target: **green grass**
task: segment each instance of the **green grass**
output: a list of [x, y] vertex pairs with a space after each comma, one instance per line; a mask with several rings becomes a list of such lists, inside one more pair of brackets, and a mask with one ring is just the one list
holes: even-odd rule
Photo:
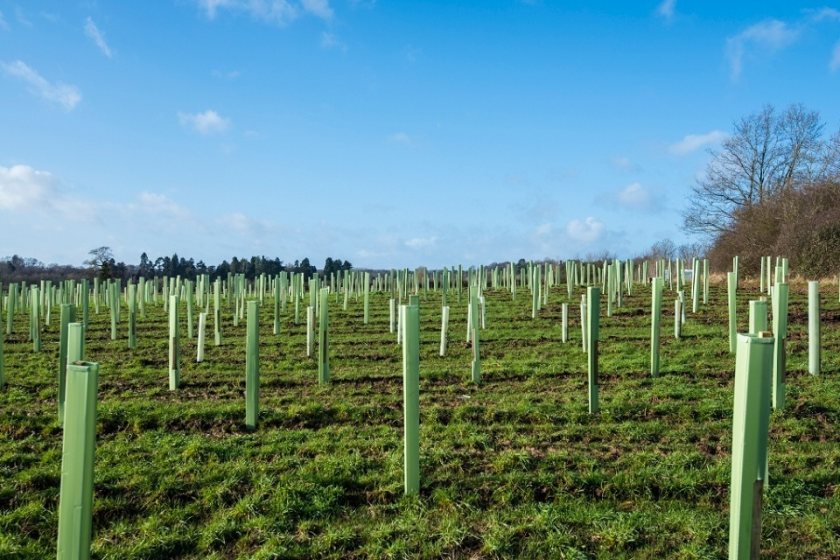
[[[168, 391], [166, 317], [161, 306], [148, 306], [146, 319], [138, 320], [138, 350], [128, 351], [125, 310], [117, 341], [111, 341], [108, 313], [92, 314], [86, 358], [101, 363], [95, 473], [93, 557], [122, 559], [161, 558], [721, 558], [727, 554], [733, 360], [727, 349], [725, 291], [714, 286], [708, 306], [689, 318], [680, 341], [673, 340], [673, 293], [665, 289], [661, 378], [649, 378], [650, 288], [639, 286], [610, 319], [601, 315], [601, 414], [587, 414], [585, 356], [581, 350], [577, 291], [570, 306], [570, 343], [561, 344], [560, 307], [566, 287], [556, 288], [537, 320], [530, 320], [530, 293], [520, 289], [515, 303], [506, 292], [487, 292], [487, 328], [482, 334], [482, 385], [469, 385], [471, 350], [465, 343], [466, 301], [452, 297], [449, 355], [439, 358], [440, 294], [421, 296], [421, 495], [403, 497], [401, 352], [388, 328], [388, 296], [371, 295], [371, 324], [363, 326], [361, 297], [342, 312], [341, 303], [331, 303], [331, 385], [317, 386], [317, 363], [305, 357], [305, 325], [294, 325], [288, 307], [279, 337], [271, 334], [271, 304], [261, 309], [261, 427], [252, 434], [244, 429], [245, 320], [234, 329], [229, 308], [224, 308], [224, 346], [214, 348], [210, 318], [205, 363], [194, 364], [195, 340], [183, 339], [182, 389]], [[840, 555], [840, 311], [835, 288], [823, 289], [823, 376], [807, 376], [806, 294], [803, 285], [792, 288], [787, 409], [771, 416], [770, 486], [764, 502], [762, 558], [837, 559]], [[7, 386], [0, 391], [0, 558], [47, 558], [55, 555], [62, 435], [56, 420], [57, 309], [38, 355], [31, 352], [26, 314], [18, 315], [14, 334], [6, 339]], [[745, 330], [750, 289], [739, 294], [740, 329]]]

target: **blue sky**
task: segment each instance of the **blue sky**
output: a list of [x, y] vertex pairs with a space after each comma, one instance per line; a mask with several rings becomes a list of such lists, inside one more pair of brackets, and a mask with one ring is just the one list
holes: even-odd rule
[[54, 1], [0, 2], [0, 256], [16, 253], [49, 262], [80, 263], [92, 247], [111, 245], [117, 259], [136, 263], [142, 250], [153, 257], [174, 252], [214, 263], [224, 258], [262, 254], [293, 260], [308, 256], [319, 266], [327, 256], [348, 259], [359, 267], [468, 265], [521, 258], [568, 258], [608, 250], [629, 258], [663, 237], [684, 243], [680, 216], [691, 186], [734, 120], [770, 104], [800, 103], [821, 113], [830, 134], [840, 128], [840, 3], [686, 1], [620, 2], [567, 1], [393, 2], [382, 0], [159, 0], [154, 2]]

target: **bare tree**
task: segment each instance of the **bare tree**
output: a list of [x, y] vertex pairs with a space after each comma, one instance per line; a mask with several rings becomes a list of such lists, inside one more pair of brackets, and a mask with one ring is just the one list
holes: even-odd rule
[[759, 112], [740, 119], [735, 123], [733, 133], [723, 143], [720, 149], [711, 151], [711, 158], [704, 175], [694, 186], [684, 218], [686, 228], [693, 232], [717, 235], [731, 228], [738, 211], [764, 202], [777, 193], [824, 178], [828, 168], [826, 164], [826, 150], [830, 143], [823, 139], [824, 126], [817, 112], [807, 110], [801, 105], [792, 105], [779, 115], [769, 104]]
[[113, 260], [113, 256], [111, 248], [107, 246], [103, 246], [96, 248], [89, 251], [90, 258], [82, 263], [91, 266], [95, 274], [99, 273], [103, 266]]
[[677, 247], [672, 240], [666, 238], [654, 243], [649, 250], [649, 258], [656, 260], [661, 259], [666, 259], [668, 260], [673, 259], [676, 254]]

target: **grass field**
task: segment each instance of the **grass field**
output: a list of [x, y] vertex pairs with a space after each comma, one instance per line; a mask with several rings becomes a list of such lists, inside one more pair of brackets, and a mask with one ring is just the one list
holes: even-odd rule
[[[487, 329], [481, 333], [483, 384], [469, 384], [471, 351], [465, 341], [467, 297], [459, 304], [452, 293], [449, 355], [439, 358], [440, 293], [421, 296], [421, 496], [404, 498], [402, 484], [402, 407], [401, 352], [388, 328], [388, 298], [372, 294], [370, 325], [363, 325], [361, 297], [346, 311], [331, 303], [331, 385], [317, 386], [317, 363], [305, 357], [305, 324], [294, 325], [289, 306], [279, 336], [272, 335], [271, 304], [261, 309], [261, 409], [259, 430], [250, 434], [244, 427], [245, 321], [235, 328], [225, 307], [222, 348], [213, 347], [211, 319], [205, 363], [195, 364], [195, 340], [183, 339], [182, 390], [168, 391], [166, 316], [162, 307], [148, 306], [146, 319], [138, 321], [138, 350], [127, 350], [125, 317], [117, 341], [111, 341], [108, 313], [92, 314], [86, 358], [100, 363], [93, 530], [93, 557], [114, 559], [175, 558], [721, 558], [727, 549], [734, 356], [727, 351], [725, 288], [713, 284], [709, 305], [688, 318], [681, 341], [673, 340], [673, 293], [665, 289], [661, 378], [649, 377], [650, 287], [639, 286], [610, 319], [601, 313], [601, 414], [587, 414], [585, 357], [580, 342], [578, 291], [570, 307], [570, 343], [561, 343], [560, 307], [566, 288], [555, 288], [537, 320], [532, 320], [529, 293], [487, 292]], [[770, 432], [770, 481], [764, 504], [762, 558], [840, 558], [840, 311], [835, 286], [823, 286], [823, 376], [808, 376], [805, 286], [791, 286], [787, 409], [772, 414]], [[43, 335], [44, 349], [36, 355], [27, 341], [28, 316], [18, 315], [13, 336], [5, 338], [7, 386], [0, 391], [0, 558], [49, 558], [55, 555], [62, 435], [56, 420], [57, 309]], [[739, 331], [746, 330], [748, 300], [758, 295], [756, 286], [739, 292]]]

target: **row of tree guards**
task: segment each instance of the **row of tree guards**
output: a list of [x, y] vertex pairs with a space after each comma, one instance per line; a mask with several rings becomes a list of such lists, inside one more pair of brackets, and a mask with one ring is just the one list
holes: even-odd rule
[[[533, 319], [548, 302], [551, 291], [564, 277], [570, 301], [576, 287], [586, 288], [580, 303], [581, 342], [587, 359], [589, 413], [598, 413], [598, 347], [603, 293], [607, 318], [622, 305], [623, 294], [630, 294], [636, 284], [651, 285], [650, 375], [657, 376], [660, 370], [659, 351], [663, 298], [666, 282], [674, 294], [674, 337], [680, 338], [690, 297], [692, 314], [709, 301], [709, 261], [693, 259], [690, 277], [682, 261], [655, 261], [649, 275], [648, 262], [614, 261], [600, 263], [534, 264], [518, 269], [511, 265], [492, 268], [396, 271], [371, 276], [370, 272], [346, 271], [325, 279], [285, 273], [270, 278], [263, 275], [251, 283], [241, 275], [231, 275], [225, 280], [199, 276], [195, 282], [178, 278], [142, 278], [123, 287], [120, 281], [23, 284], [9, 284], [0, 309], [6, 313], [6, 334], [12, 334], [15, 313], [30, 314], [29, 339], [35, 352], [41, 351], [41, 325], [50, 323], [54, 308], [58, 306], [60, 327], [57, 384], [58, 421], [64, 429], [58, 546], [58, 558], [89, 558], [93, 488], [93, 465], [98, 364], [85, 361], [85, 330], [91, 307], [98, 315], [102, 306], [108, 307], [112, 339], [116, 340], [122, 305], [125, 301], [129, 350], [137, 347], [137, 320], [145, 318], [145, 306], [162, 304], [169, 315], [169, 388], [177, 391], [180, 383], [182, 309], [186, 308], [187, 337], [194, 338], [195, 309], [199, 309], [196, 361], [204, 361], [207, 320], [213, 302], [214, 345], [222, 345], [223, 311], [232, 314], [233, 325], [246, 318], [245, 424], [248, 430], [258, 430], [260, 384], [259, 361], [260, 310], [269, 299], [273, 312], [273, 333], [280, 335], [280, 317], [290, 303], [294, 308], [294, 323], [299, 325], [301, 304], [306, 300], [307, 357], [314, 354], [316, 316], [318, 327], [318, 383], [329, 384], [329, 307], [331, 295], [346, 311], [350, 299], [363, 299], [363, 323], [368, 325], [370, 292], [389, 292], [389, 328], [403, 352], [405, 494], [417, 494], [420, 489], [419, 408], [419, 374], [420, 294], [431, 292], [442, 294], [440, 356], [446, 356], [451, 296], [460, 301], [465, 287], [467, 296], [467, 341], [472, 346], [471, 382], [481, 382], [480, 331], [486, 327], [485, 289], [508, 290], [515, 300], [518, 290], [530, 290]], [[749, 334], [736, 333], [736, 296], [738, 288], [738, 257], [727, 277], [730, 352], [736, 353], [730, 521], [730, 558], [751, 558], [758, 554], [762, 493], [767, 483], [767, 444], [770, 408], [783, 409], [785, 390], [785, 344], [788, 309], [787, 259], [761, 258], [760, 298], [749, 302]], [[809, 281], [809, 373], [816, 375], [820, 370], [819, 283]], [[562, 341], [568, 342], [569, 302], [561, 303]], [[5, 383], [3, 333], [0, 328], [0, 388]]]

